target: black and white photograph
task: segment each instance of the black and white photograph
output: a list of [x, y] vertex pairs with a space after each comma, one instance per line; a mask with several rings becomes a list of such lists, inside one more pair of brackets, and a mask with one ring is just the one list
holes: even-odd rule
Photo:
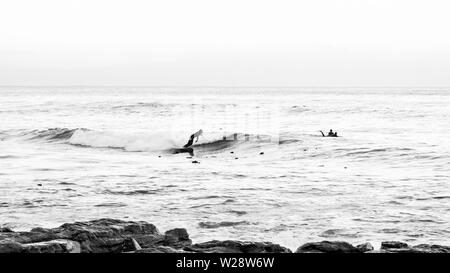
[[78, 257], [115, 253], [114, 257], [135, 256], [156, 260], [170, 258], [164, 268], [178, 272], [211, 272], [235, 268], [268, 271], [283, 266], [282, 257], [302, 259], [336, 253], [361, 257], [450, 253], [450, 2], [437, 0], [317, 0], [313, 1], [265, 0], [168, 0], [162, 1], [126, 0], [1, 0], [0, 5], [0, 254], [0, 260], [8, 260], [9, 254], [53, 256], [57, 253], [81, 253]]

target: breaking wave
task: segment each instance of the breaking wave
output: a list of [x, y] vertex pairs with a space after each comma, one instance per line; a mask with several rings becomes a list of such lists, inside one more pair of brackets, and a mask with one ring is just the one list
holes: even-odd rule
[[[102, 148], [110, 148], [121, 149], [131, 152], [141, 152], [164, 151], [170, 152], [182, 147], [187, 141], [190, 135], [185, 133], [163, 132], [154, 131], [147, 133], [130, 133], [101, 131], [97, 131], [84, 128], [71, 129], [65, 128], [51, 128], [44, 130], [36, 130], [28, 131], [22, 135], [29, 140], [41, 140], [55, 142], [60, 142], [83, 147]], [[265, 142], [270, 142], [270, 136], [236, 133], [224, 136], [222, 133], [209, 133], [200, 137], [199, 141], [190, 147], [197, 151], [210, 152], [219, 151], [245, 143], [255, 144]]]
[[73, 134], [78, 130], [88, 130], [86, 129], [81, 129], [83, 128], [78, 129], [56, 128], [49, 128], [51, 129], [41, 130], [33, 130], [24, 134], [25, 137], [29, 137], [31, 139], [35, 139], [56, 140], [66, 140], [72, 137]]
[[158, 132], [146, 134], [129, 134], [110, 132], [103, 132], [87, 130], [76, 130], [72, 136], [68, 139], [68, 143], [75, 145], [79, 145], [88, 147], [103, 148], [117, 148], [132, 152], [157, 151], [170, 149], [178, 146], [175, 141], [162, 132]]

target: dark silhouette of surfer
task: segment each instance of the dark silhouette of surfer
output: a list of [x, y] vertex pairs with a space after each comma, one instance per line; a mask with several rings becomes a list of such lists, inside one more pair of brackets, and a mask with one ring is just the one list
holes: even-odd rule
[[199, 138], [200, 134], [201, 136], [203, 132], [201, 128], [200, 130], [191, 135], [188, 141], [183, 147], [186, 148], [192, 146], [194, 142], [194, 138], [197, 138], [195, 142], [197, 142]]
[[330, 131], [329, 130], [328, 135], [326, 135], [321, 131], [320, 131], [323, 137], [338, 137], [337, 132], [333, 132], [333, 131], [331, 128]]

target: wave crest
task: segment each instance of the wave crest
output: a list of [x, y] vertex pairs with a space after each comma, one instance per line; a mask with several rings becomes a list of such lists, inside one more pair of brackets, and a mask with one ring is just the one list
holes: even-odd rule
[[[69, 129], [67, 128], [51, 128], [49, 129], [28, 131], [22, 135], [32, 140], [58, 141], [78, 146], [97, 148], [108, 148], [121, 149], [131, 152], [149, 152], [164, 151], [170, 153], [175, 150], [179, 150], [187, 141], [190, 135], [182, 132], [166, 132], [149, 130], [149, 133], [132, 133], [101, 131], [97, 131], [84, 128]], [[246, 143], [251, 145], [249, 147], [265, 142], [271, 142], [270, 136], [266, 135], [260, 135], [237, 133], [226, 135], [220, 132], [211, 133], [201, 136], [198, 142], [190, 147], [196, 151], [207, 152], [214, 152], [223, 150]]]

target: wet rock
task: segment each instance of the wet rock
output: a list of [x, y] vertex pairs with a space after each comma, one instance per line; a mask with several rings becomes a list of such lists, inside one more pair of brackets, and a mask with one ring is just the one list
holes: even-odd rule
[[194, 244], [191, 246], [183, 248], [186, 251], [192, 252], [209, 253], [292, 253], [289, 249], [273, 243], [269, 242], [258, 242], [238, 241], [234, 241], [230, 240], [222, 241], [212, 240], [214, 241], [203, 242], [205, 243]]
[[0, 253], [19, 253], [23, 251], [23, 247], [22, 244], [10, 239], [3, 239], [5, 240], [0, 240]]
[[356, 247], [359, 251], [360, 252], [365, 253], [363, 252], [373, 251], [374, 249], [374, 248], [371, 244], [367, 242], [368, 243], [361, 244], [356, 246]]
[[450, 253], [450, 247], [448, 246], [435, 245], [425, 244], [420, 244], [413, 247], [414, 250], [423, 253]]
[[35, 228], [28, 232], [0, 233], [0, 241], [6, 237], [19, 243], [26, 244], [49, 241], [60, 239], [64, 239], [78, 242], [81, 248], [81, 252], [121, 252], [125, 240], [131, 237], [135, 239], [141, 246], [144, 243], [153, 243], [161, 240], [163, 237], [154, 225], [146, 222], [138, 222], [124, 221], [112, 219], [101, 219], [85, 222], [66, 223], [57, 228], [49, 229], [39, 228]]
[[[143, 221], [139, 222], [117, 220], [113, 219], [100, 219], [91, 221], [70, 223], [64, 224], [59, 227], [50, 229], [38, 227], [28, 232], [15, 232], [7, 228], [0, 228], [0, 253], [68, 253], [91, 252], [101, 253], [109, 252], [146, 253], [169, 253], [184, 252], [217, 253], [291, 253], [291, 250], [277, 244], [266, 242], [237, 241], [231, 240], [221, 241], [215, 240], [197, 244], [193, 244], [186, 229], [182, 228], [173, 229], [161, 234], [154, 225]], [[394, 241], [383, 242], [380, 250], [375, 250], [371, 244], [367, 243], [355, 246], [343, 241], [324, 241], [307, 243], [299, 247], [295, 252], [300, 253], [420, 253], [450, 253], [450, 247], [446, 246], [423, 244], [409, 247], [406, 243]], [[231, 226], [247, 222], [242, 222], [204, 222], [205, 227], [212, 227]]]
[[425, 244], [421, 244], [411, 247], [413, 246], [408, 246], [407, 244], [399, 242], [383, 242], [381, 247], [380, 252], [385, 253], [450, 253], [450, 247], [446, 246], [436, 245]]
[[177, 248], [183, 248], [183, 247], [191, 245], [192, 243], [191, 239], [190, 239], [186, 229], [182, 228], [176, 228], [165, 232], [164, 240], [161, 244], [171, 246]]
[[261, 155], [262, 155], [265, 153], [263, 152], [258, 153]]
[[192, 163], [197, 164], [201, 163], [200, 162], [196, 160], [195, 160], [193, 161], [192, 162]]
[[124, 240], [133, 237], [139, 244], [156, 241], [157, 238], [162, 236], [154, 225], [144, 222], [132, 222], [110, 219], [101, 219], [88, 222], [82, 222], [70, 224], [65, 224], [55, 230], [65, 237], [67, 237], [73, 240], [80, 242], [83, 250], [83, 252], [120, 252], [122, 251]]
[[141, 249], [134, 252], [135, 253], [173, 253], [186, 252], [184, 251], [179, 249], [175, 249], [167, 246], [152, 246], [150, 247]]
[[385, 251], [381, 250], [373, 250], [365, 252], [366, 253], [387, 253]]
[[10, 232], [14, 232], [11, 228], [7, 227], [0, 227], [0, 232], [6, 232], [4, 233]]
[[128, 238], [123, 241], [121, 251], [119, 252], [131, 252], [135, 251], [140, 250], [142, 249], [138, 242], [133, 238]]
[[360, 252], [360, 250], [352, 245], [346, 242], [342, 241], [323, 241], [321, 242], [317, 242], [307, 243], [299, 247], [295, 252], [298, 253], [356, 253]]
[[395, 241], [386, 241], [381, 243], [381, 249], [395, 249], [408, 248], [408, 245], [406, 243]]
[[9, 239], [22, 244], [32, 243], [46, 241], [54, 240], [59, 238], [57, 235], [50, 233], [35, 232], [33, 228], [33, 230], [29, 232], [6, 232], [0, 233], [0, 241], [5, 239]]
[[26, 253], [81, 253], [81, 248], [79, 243], [74, 241], [68, 240], [60, 239], [56, 240], [27, 244], [23, 245], [23, 252]]
[[380, 253], [418, 253], [422, 252], [421, 250], [412, 248], [405, 243], [396, 241], [386, 241], [381, 243]]

